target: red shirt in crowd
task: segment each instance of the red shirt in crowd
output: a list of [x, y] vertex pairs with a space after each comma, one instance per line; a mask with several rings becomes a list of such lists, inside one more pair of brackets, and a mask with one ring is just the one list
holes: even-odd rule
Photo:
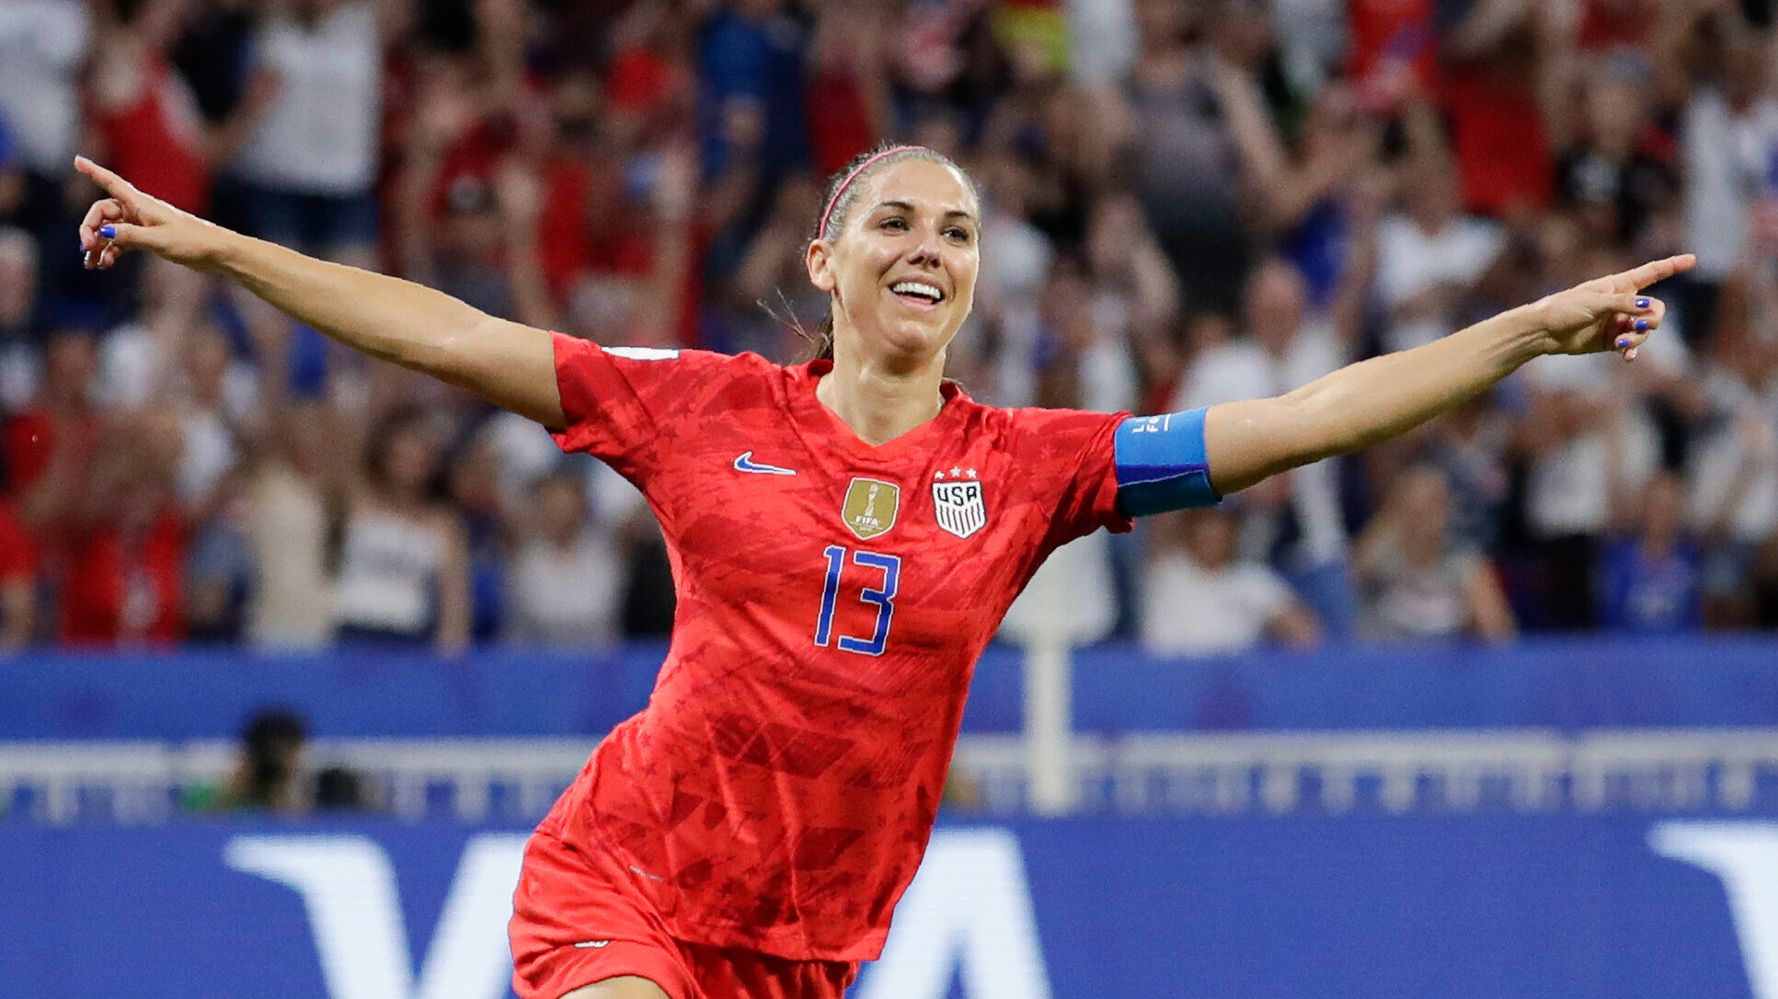
[[69, 548], [67, 569], [60, 586], [60, 639], [65, 645], [100, 646], [177, 643], [183, 636], [183, 565], [187, 543], [185, 527], [169, 510], [155, 515], [138, 533], [113, 525], [103, 525], [73, 540]]
[[24, 495], [49, 468], [59, 446], [69, 448], [68, 457], [84, 469], [97, 452], [99, 437], [98, 419], [90, 415], [61, 419], [47, 409], [36, 407], [19, 412], [0, 430], [0, 458], [8, 472], [10, 489], [14, 495]]
[[209, 209], [210, 179], [202, 118], [188, 88], [167, 63], [156, 55], [144, 59], [141, 82], [132, 101], [120, 107], [95, 106], [90, 112], [91, 123], [101, 135], [109, 166], [141, 189], [187, 211], [202, 215]]
[[1441, 86], [1442, 104], [1451, 121], [1452, 144], [1466, 207], [1473, 212], [1499, 217], [1517, 210], [1546, 210], [1554, 200], [1556, 172], [1553, 153], [1540, 106], [1529, 75], [1498, 65], [1483, 65], [1446, 69]]
[[32, 581], [36, 570], [37, 558], [35, 542], [20, 520], [11, 502], [0, 496], [0, 589]]

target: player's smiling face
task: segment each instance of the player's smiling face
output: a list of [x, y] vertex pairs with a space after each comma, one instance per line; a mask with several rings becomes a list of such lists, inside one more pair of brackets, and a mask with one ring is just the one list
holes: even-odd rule
[[811, 277], [818, 288], [836, 294], [836, 349], [925, 361], [940, 354], [969, 314], [979, 263], [977, 240], [980, 209], [969, 186], [954, 168], [928, 159], [908, 158], [881, 167], [863, 179], [865, 184], [832, 246], [812, 246], [809, 261]]

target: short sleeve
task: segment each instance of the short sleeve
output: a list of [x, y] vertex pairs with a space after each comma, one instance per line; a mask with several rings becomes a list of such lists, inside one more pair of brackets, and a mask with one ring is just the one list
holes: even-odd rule
[[1017, 425], [1026, 443], [1020, 458], [1021, 474], [1037, 489], [1040, 501], [1051, 511], [1046, 547], [1052, 549], [1103, 527], [1116, 532], [1128, 532], [1134, 524], [1119, 508], [1114, 435], [1127, 414], [1105, 414], [1067, 410], [1024, 409], [1016, 411]]
[[693, 399], [707, 394], [711, 385], [724, 377], [726, 365], [734, 363], [736, 358], [704, 351], [602, 346], [590, 341], [555, 332], [553, 336], [556, 376], [566, 425], [551, 435], [562, 451], [592, 454], [638, 485], [659, 465], [658, 443], [668, 423], [683, 418]]

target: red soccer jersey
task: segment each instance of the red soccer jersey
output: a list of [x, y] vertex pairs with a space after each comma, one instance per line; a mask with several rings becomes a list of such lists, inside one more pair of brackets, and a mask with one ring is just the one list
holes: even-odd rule
[[642, 489], [667, 538], [679, 599], [672, 644], [647, 708], [609, 733], [545, 826], [570, 842], [615, 853], [679, 939], [809, 960], [869, 960], [880, 953], [893, 907], [915, 872], [933, 826], [975, 662], [1015, 596], [1054, 547], [1100, 527], [1130, 529], [1117, 504], [1112, 440], [1121, 415], [981, 406], [950, 384], [938, 417], [883, 446], [868, 446], [814, 396], [827, 361], [783, 368], [754, 355], [609, 349], [557, 334], [556, 369], [567, 426], [555, 439], [566, 450], [597, 454]]

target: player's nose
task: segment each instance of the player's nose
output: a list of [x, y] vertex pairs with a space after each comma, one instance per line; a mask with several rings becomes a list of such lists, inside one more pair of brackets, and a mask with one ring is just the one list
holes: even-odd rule
[[922, 232], [909, 252], [908, 259], [910, 263], [930, 265], [934, 265], [941, 260], [942, 252], [942, 244], [935, 233], [927, 232]]

